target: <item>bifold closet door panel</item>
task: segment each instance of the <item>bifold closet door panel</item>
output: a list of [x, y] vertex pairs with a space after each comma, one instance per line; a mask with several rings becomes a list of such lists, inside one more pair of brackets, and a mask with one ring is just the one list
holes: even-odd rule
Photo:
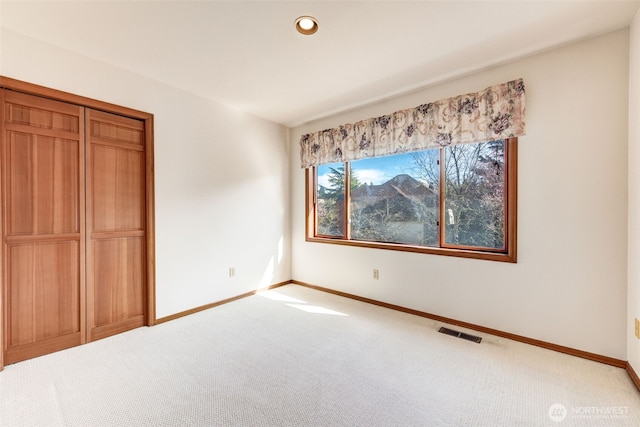
[[145, 324], [146, 295], [145, 254], [145, 147], [144, 122], [94, 110], [86, 110], [87, 154], [87, 283], [89, 340], [95, 340], [141, 326]]
[[4, 314], [4, 343], [5, 363], [10, 363], [80, 344], [85, 340], [84, 310], [85, 286], [84, 271], [84, 109], [77, 106], [5, 90], [3, 94], [2, 182], [3, 216], [2, 227]]

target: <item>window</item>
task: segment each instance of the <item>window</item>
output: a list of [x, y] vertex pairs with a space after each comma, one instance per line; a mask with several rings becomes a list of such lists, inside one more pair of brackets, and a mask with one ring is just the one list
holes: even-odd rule
[[512, 262], [516, 262], [516, 192], [517, 138], [471, 144], [464, 144], [382, 157], [376, 157], [341, 163], [325, 164], [307, 169], [307, 240], [322, 242]]

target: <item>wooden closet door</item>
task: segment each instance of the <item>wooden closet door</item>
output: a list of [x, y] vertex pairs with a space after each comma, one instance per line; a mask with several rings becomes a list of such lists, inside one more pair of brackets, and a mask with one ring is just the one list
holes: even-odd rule
[[141, 326], [145, 324], [146, 295], [145, 220], [145, 147], [144, 122], [94, 110], [86, 109], [87, 157], [87, 292], [89, 340], [95, 340]]
[[4, 363], [11, 363], [81, 344], [85, 340], [84, 305], [85, 296], [84, 263], [84, 113], [81, 107], [2, 89], [2, 112], [4, 125], [1, 150], [3, 215], [2, 222], [4, 335]]

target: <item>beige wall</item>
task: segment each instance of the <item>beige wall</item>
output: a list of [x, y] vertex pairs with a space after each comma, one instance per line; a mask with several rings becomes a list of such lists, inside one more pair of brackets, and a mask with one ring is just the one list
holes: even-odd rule
[[[257, 288], [290, 279], [289, 222], [289, 158], [286, 128], [128, 72], [55, 47], [5, 29], [2, 33], [2, 75], [149, 112], [155, 115], [156, 252], [157, 268], [157, 316], [161, 317], [241, 294]], [[228, 267], [236, 267], [236, 278], [228, 278]]]
[[636, 372], [640, 374], [640, 341], [634, 336], [634, 318], [640, 318], [640, 12], [637, 12], [631, 25], [630, 36], [629, 60], [630, 64], [629, 71], [629, 137], [628, 158], [629, 166], [628, 183], [629, 187], [628, 198], [629, 207], [628, 248], [628, 283], [627, 306], [627, 359]]
[[[304, 125], [292, 130], [292, 244], [293, 252], [292, 277], [297, 280], [558, 344], [626, 360], [627, 148], [628, 32], [623, 30], [563, 47], [367, 107]], [[301, 134], [391, 112], [447, 97], [479, 90], [523, 76], [527, 90], [527, 135], [519, 140], [519, 169], [518, 264], [513, 264], [304, 242], [304, 172], [300, 169], [297, 142]], [[380, 280], [372, 280], [372, 268], [380, 269]]]

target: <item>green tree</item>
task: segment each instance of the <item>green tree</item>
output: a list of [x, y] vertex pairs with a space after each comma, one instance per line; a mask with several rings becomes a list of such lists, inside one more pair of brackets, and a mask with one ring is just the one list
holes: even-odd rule
[[[325, 186], [321, 185], [318, 186], [317, 225], [319, 234], [333, 236], [340, 236], [344, 235], [344, 218], [345, 184], [346, 180], [345, 171], [345, 165], [337, 167], [330, 167], [329, 172], [327, 177], [329, 185]], [[360, 181], [350, 166], [349, 171], [350, 190], [353, 191], [361, 185]]]
[[[344, 196], [345, 184], [346, 179], [345, 174], [345, 166], [338, 167], [329, 167], [330, 171], [328, 175], [329, 187], [322, 187], [326, 197], [337, 197]], [[362, 185], [359, 179], [350, 166], [349, 170], [350, 190], [352, 191]]]

